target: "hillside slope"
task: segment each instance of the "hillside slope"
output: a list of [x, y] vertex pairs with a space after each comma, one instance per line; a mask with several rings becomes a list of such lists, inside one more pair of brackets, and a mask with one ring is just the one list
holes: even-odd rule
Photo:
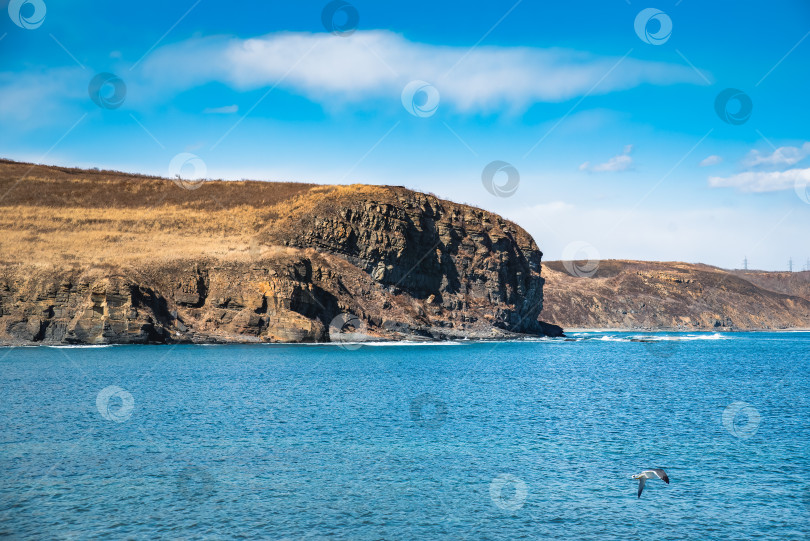
[[0, 343], [86, 343], [310, 341], [351, 338], [485, 338], [561, 332], [538, 321], [543, 302], [542, 254], [526, 231], [494, 214], [398, 187], [363, 186], [327, 186], [291, 183], [207, 181], [199, 184], [113, 172], [38, 166], [0, 160]]
[[810, 300], [810, 271], [786, 272], [771, 272], [752, 270], [734, 270], [730, 272], [764, 289], [789, 295], [801, 297]]
[[752, 330], [810, 328], [810, 299], [807, 295], [810, 273], [776, 273], [729, 271], [710, 266], [682, 263], [611, 260], [601, 262], [595, 275], [589, 278], [571, 276], [560, 261], [544, 262], [544, 275], [546, 279], [544, 308], [541, 317], [569, 328], [679, 330]]

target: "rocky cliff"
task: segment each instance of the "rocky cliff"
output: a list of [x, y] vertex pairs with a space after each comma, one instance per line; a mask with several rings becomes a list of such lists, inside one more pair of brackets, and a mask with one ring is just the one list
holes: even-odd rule
[[576, 277], [567, 272], [563, 262], [556, 261], [543, 263], [546, 280], [544, 308], [541, 317], [558, 323], [567, 328], [657, 330], [767, 330], [810, 329], [810, 272], [796, 273], [772, 273], [752, 271], [729, 271], [705, 265], [677, 263], [610, 260], [600, 262], [595, 274], [588, 277]]
[[494, 214], [398, 187], [327, 186], [287, 183], [213, 181], [195, 184], [109, 172], [36, 166], [0, 161], [0, 265], [0, 344], [63, 344], [205, 342], [309, 342], [352, 339], [489, 338], [560, 332], [560, 328], [537, 321], [543, 306], [542, 254], [526, 231]]

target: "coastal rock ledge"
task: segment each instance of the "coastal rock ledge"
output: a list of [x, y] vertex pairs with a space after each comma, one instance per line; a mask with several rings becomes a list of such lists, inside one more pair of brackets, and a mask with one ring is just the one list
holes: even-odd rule
[[23, 164], [2, 162], [0, 188], [8, 193], [0, 206], [4, 234], [0, 267], [0, 343], [7, 345], [36, 344], [222, 343], [234, 342], [327, 342], [346, 329], [359, 339], [487, 339], [563, 333], [559, 327], [537, 321], [543, 306], [542, 255], [531, 236], [517, 225], [491, 213], [399, 187], [315, 185], [284, 183], [210, 181], [189, 190], [172, 181], [111, 172], [26, 166], [27, 175], [14, 170]]

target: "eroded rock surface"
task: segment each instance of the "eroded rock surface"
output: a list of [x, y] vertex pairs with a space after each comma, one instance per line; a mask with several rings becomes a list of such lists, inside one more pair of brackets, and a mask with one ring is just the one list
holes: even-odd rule
[[[316, 342], [334, 340], [335, 326], [347, 322], [356, 335], [374, 339], [413, 339], [492, 338], [561, 333], [560, 328], [537, 321], [543, 306], [542, 254], [526, 231], [492, 213], [397, 187], [284, 185], [285, 197], [273, 199], [274, 183], [211, 182], [181, 199], [174, 184], [162, 179], [118, 177], [76, 170], [31, 169], [41, 177], [16, 183], [0, 210], [9, 239], [17, 235], [32, 251], [28, 261], [11, 260], [5, 244], [0, 273], [0, 344], [74, 344], [206, 342]], [[44, 223], [60, 234], [47, 234]], [[245, 189], [256, 195], [243, 198]]]

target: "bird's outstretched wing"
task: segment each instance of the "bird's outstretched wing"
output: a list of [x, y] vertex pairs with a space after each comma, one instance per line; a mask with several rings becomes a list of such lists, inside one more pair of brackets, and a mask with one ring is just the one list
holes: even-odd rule
[[659, 478], [663, 480], [665, 483], [669, 484], [669, 479], [666, 473], [663, 469], [657, 468], [659, 469], [653, 469], [649, 471], [651, 471]]
[[641, 498], [640, 497], [645, 486], [646, 478], [642, 477], [638, 479], [639, 481], [638, 493], [637, 498]]

